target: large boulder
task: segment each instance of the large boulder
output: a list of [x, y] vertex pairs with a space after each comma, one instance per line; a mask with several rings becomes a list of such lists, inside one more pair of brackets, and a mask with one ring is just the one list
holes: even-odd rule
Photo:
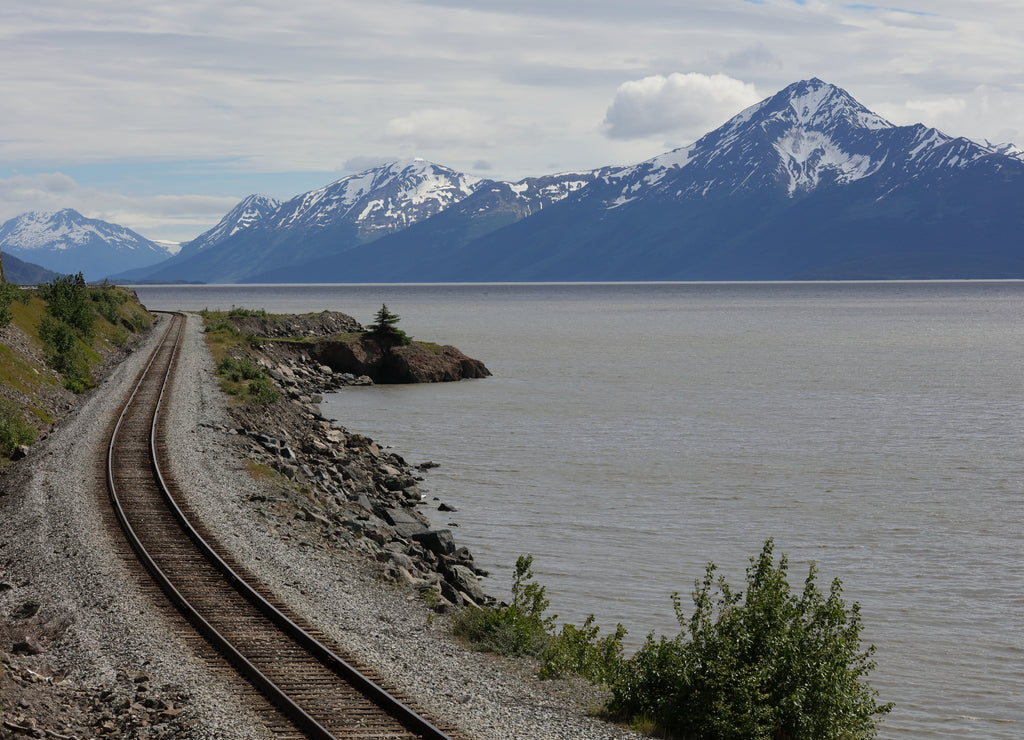
[[482, 362], [470, 358], [453, 346], [438, 346], [413, 343], [409, 345], [392, 347], [385, 358], [381, 372], [382, 376], [380, 382], [397, 383], [445, 382], [487, 377], [491, 374]]
[[453, 346], [414, 342], [408, 345], [402, 345], [364, 334], [358, 338], [349, 335], [322, 339], [311, 345], [303, 345], [317, 363], [330, 367], [333, 373], [367, 376], [380, 383], [408, 383], [445, 382], [487, 377], [492, 374], [481, 361], [470, 358]]

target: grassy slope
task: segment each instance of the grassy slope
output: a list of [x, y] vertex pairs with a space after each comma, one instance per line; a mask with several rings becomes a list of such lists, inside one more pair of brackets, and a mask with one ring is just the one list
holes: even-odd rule
[[[60, 375], [46, 365], [44, 345], [39, 335], [39, 325], [46, 312], [46, 305], [35, 291], [28, 291], [29, 303], [14, 302], [10, 308], [13, 318], [10, 325], [0, 329], [0, 403], [11, 413], [17, 413], [39, 433], [46, 431], [76, 404], [75, 395], [66, 389]], [[115, 325], [99, 314], [96, 318], [94, 338], [86, 353], [93, 379], [98, 380], [105, 364], [114, 359], [151, 323], [152, 317], [130, 291], [125, 291], [128, 299], [118, 307], [118, 320]], [[6, 456], [0, 456], [0, 467], [7, 463]], [[123, 290], [118, 288], [105, 288], [109, 290]]]

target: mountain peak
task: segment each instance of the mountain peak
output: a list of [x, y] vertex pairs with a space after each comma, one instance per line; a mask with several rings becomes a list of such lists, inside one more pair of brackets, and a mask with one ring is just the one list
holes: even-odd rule
[[55, 212], [32, 211], [11, 219], [0, 226], [0, 249], [15, 256], [61, 273], [83, 272], [88, 280], [99, 279], [126, 267], [145, 266], [161, 261], [169, 256], [169, 250], [123, 226], [85, 217], [74, 209], [66, 208]]
[[791, 84], [767, 101], [767, 107], [777, 114], [784, 115], [796, 124], [811, 128], [830, 129], [839, 124], [872, 130], [877, 130], [895, 127], [890, 122], [867, 109], [843, 89], [815, 78]]
[[343, 220], [350, 222], [362, 231], [380, 233], [402, 228], [435, 214], [473, 193], [484, 180], [420, 158], [415, 158], [386, 163], [340, 179], [324, 187], [296, 197], [283, 205], [277, 219], [277, 225], [284, 228], [322, 228]]
[[197, 252], [222, 241], [240, 232], [258, 226], [270, 217], [279, 209], [281, 204], [278, 200], [262, 194], [253, 194], [246, 197], [224, 216], [216, 226], [192, 240], [181, 245], [181, 250], [186, 254]]

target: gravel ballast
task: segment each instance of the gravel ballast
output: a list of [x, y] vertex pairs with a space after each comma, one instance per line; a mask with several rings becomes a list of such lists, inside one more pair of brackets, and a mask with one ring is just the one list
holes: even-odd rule
[[[211, 531], [221, 533], [221, 545], [296, 612], [424, 708], [439, 722], [480, 740], [640, 737], [586, 714], [602, 701], [598, 691], [579, 682], [536, 680], [533, 665], [468, 651], [449, 638], [444, 622], [408, 589], [380, 579], [380, 564], [317, 542], [314, 531], [253, 501], [275, 501], [277, 480], [253, 479], [238, 437], [223, 432], [230, 424], [198, 318], [191, 315], [169, 407], [167, 441], [174, 448], [172, 471], [190, 504]], [[151, 338], [121, 365], [62, 426], [5, 476], [0, 508], [5, 540], [0, 551], [0, 579], [13, 586], [0, 593], [0, 614], [7, 618], [18, 605], [31, 601], [41, 605], [37, 618], [45, 653], [17, 660], [69, 679], [79, 686], [112, 687], [134, 672], [146, 671], [151, 696], [171, 696], [184, 711], [165, 722], [163, 733], [137, 737], [269, 738], [255, 713], [241, 705], [230, 685], [174, 633], [172, 619], [146, 594], [103, 527], [105, 494], [97, 463], [105, 448], [103, 432], [155, 339]]]

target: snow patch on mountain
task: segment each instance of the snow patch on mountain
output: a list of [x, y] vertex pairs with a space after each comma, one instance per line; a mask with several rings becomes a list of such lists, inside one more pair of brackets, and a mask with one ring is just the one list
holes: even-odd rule
[[781, 167], [789, 176], [788, 191], [791, 196], [798, 191], [809, 191], [817, 187], [826, 172], [834, 176], [834, 182], [842, 184], [852, 182], [868, 176], [879, 169], [884, 160], [876, 162], [869, 155], [849, 154], [829, 136], [817, 131], [794, 127], [784, 134], [774, 145], [782, 160]]
[[281, 204], [278, 200], [264, 195], [254, 194], [244, 199], [223, 217], [217, 225], [194, 239], [183, 244], [181, 248], [193, 252], [201, 251], [221, 242], [236, 234], [253, 228], [265, 222], [277, 211]]
[[890, 122], [868, 110], [841, 89], [815, 78], [788, 88], [793, 90], [789, 100], [789, 105], [795, 116], [795, 121], [804, 127], [817, 128], [827, 127], [838, 120], [845, 119], [859, 128], [876, 131], [895, 127]]
[[299, 196], [285, 204], [277, 225], [283, 228], [301, 226], [317, 228], [329, 225], [343, 219], [350, 219], [365, 229], [388, 229], [401, 228], [438, 212], [470, 195], [483, 180], [421, 159], [391, 163], [340, 179], [324, 187]]
[[23, 214], [4, 223], [0, 228], [0, 249], [17, 257], [62, 274], [83, 273], [87, 280], [97, 280], [122, 270], [152, 265], [169, 258], [172, 252], [166, 247], [143, 237], [131, 230], [119, 225], [85, 217], [73, 209], [64, 209], [55, 213], [34, 211]]
[[74, 248], [98, 239], [105, 241], [113, 248], [119, 250], [136, 250], [142, 248], [167, 250], [122, 226], [86, 218], [73, 209], [64, 209], [57, 212], [31, 211], [9, 221], [4, 225], [2, 245], [28, 251], [44, 249], [62, 251]]
[[996, 144], [985, 139], [984, 145], [996, 153], [1015, 158], [1024, 162], [1024, 149], [1013, 143], [1008, 142], [1004, 143]]

